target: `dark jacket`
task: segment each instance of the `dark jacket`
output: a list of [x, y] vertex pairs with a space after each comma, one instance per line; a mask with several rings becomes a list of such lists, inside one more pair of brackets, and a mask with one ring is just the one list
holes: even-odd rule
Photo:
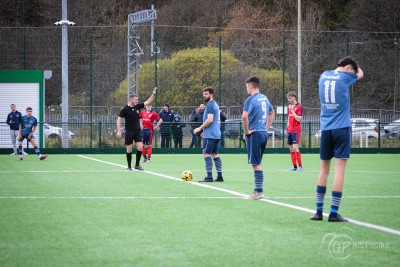
[[173, 122], [174, 118], [174, 114], [169, 108], [167, 113], [163, 110], [160, 111], [159, 116], [163, 121], [161, 125], [160, 126], [160, 132], [164, 133], [169, 132], [170, 122]]
[[225, 122], [227, 118], [227, 117], [224, 111], [220, 111], [220, 120], [221, 124], [220, 129], [221, 131], [225, 131]]
[[[174, 140], [177, 139], [182, 138], [183, 134], [183, 127], [186, 127], [186, 125], [185, 123], [181, 123], [181, 120], [180, 115], [176, 114], [175, 116], [174, 114], [174, 121], [172, 125], [172, 131]], [[178, 118], [178, 121], [175, 120], [175, 118]]]
[[[194, 122], [194, 118], [196, 114], [195, 110], [194, 109], [190, 115], [189, 120], [190, 122]], [[193, 131], [196, 127], [196, 124], [194, 123], [190, 123], [191, 128]]]
[[10, 130], [19, 130], [19, 126], [21, 122], [22, 114], [18, 111], [14, 112], [10, 112], [7, 117], [6, 123], [10, 126]]
[[194, 115], [192, 119], [192, 122], [196, 122], [191, 125], [195, 128], [200, 127], [203, 122], [203, 117], [204, 111], [200, 111]]

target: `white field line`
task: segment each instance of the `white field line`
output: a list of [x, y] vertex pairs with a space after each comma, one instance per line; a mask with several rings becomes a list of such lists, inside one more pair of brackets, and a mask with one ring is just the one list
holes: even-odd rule
[[[382, 226], [364, 222], [352, 219], [348, 219], [350, 223], [368, 228], [377, 230], [396, 235], [400, 235], [400, 231], [398, 230]], [[202, 187], [211, 189], [227, 193], [235, 196], [244, 198], [249, 195], [238, 192], [226, 189], [216, 187], [201, 183], [193, 182], [186, 182], [189, 184]], [[281, 206], [301, 211], [313, 214], [315, 213], [315, 210], [289, 204], [284, 203], [269, 199], [261, 199], [260, 201], [266, 202], [272, 204]], [[126, 168], [126, 166], [119, 164], [109, 162], [81, 155], [78, 155], [79, 157], [98, 162], [120, 167]], [[161, 177], [168, 179], [173, 180], [180, 182], [184, 182], [182, 180], [177, 178], [162, 174], [149, 171], [143, 171], [146, 173]], [[324, 216], [328, 217], [328, 214], [324, 213]]]
[[223, 199], [243, 199], [240, 197], [211, 197], [213, 196], [207, 197], [184, 197], [172, 196], [156, 197], [158, 196], [150, 197], [138, 197], [130, 196], [122, 197], [118, 197], [92, 196], [0, 196], [0, 199], [68, 199], [89, 200], [93, 199], [100, 200], [129, 200], [152, 199], [164, 199], [162, 200], [169, 199]]
[[[24, 170], [18, 171], [2, 170], [4, 171], [0, 171], [0, 174], [19, 173], [52, 173], [61, 172], [68, 173], [91, 172], [123, 172], [123, 170], [59, 170], [61, 171], [53, 170]], [[360, 173], [381, 174], [400, 174], [400, 172], [398, 171], [346, 171], [346, 173]], [[305, 173], [319, 173], [319, 171], [312, 171], [294, 172], [286, 170], [269, 170], [267, 169], [263, 172], [270, 173], [296, 173], [300, 176]], [[233, 172], [250, 173], [254, 172], [251, 170], [232, 170], [234, 169], [226, 170], [224, 168], [224, 172]], [[201, 170], [191, 170], [194, 172], [204, 171], [203, 169]], [[329, 172], [334, 174], [334, 171]], [[123, 166], [117, 164], [116, 166]], [[162, 171], [167, 171], [165, 170], [159, 170]]]
[[[373, 224], [355, 220], [348, 218], [350, 223], [385, 232], [397, 235], [400, 235], [400, 231], [398, 230], [383, 226]], [[187, 182], [190, 184], [207, 188], [228, 193], [237, 196], [243, 197], [247, 197], [248, 195], [238, 192], [226, 189], [211, 186], [207, 184], [194, 182]], [[310, 209], [297, 206], [276, 201], [268, 199], [262, 199], [260, 200], [268, 203], [286, 207], [293, 209], [302, 211], [313, 214], [316, 212]], [[99, 162], [112, 165], [121, 167], [126, 168], [126, 166], [92, 158], [86, 156], [78, 155], [80, 157]], [[182, 180], [177, 178], [157, 173], [148, 171], [144, 171], [144, 172], [176, 181], [183, 182]], [[324, 216], [328, 217], [328, 214], [324, 213]]]
[[112, 172], [126, 172], [123, 170], [33, 170], [29, 171], [0, 171], [0, 174], [19, 173], [93, 173]]

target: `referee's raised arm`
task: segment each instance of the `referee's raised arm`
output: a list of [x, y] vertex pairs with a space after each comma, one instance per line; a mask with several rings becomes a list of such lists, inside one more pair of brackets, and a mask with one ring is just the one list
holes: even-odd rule
[[147, 99], [144, 103], [145, 107], [147, 105], [151, 105], [154, 101], [154, 100], [157, 90], [156, 86], [153, 90], [152, 95], [148, 98], [150, 99]]

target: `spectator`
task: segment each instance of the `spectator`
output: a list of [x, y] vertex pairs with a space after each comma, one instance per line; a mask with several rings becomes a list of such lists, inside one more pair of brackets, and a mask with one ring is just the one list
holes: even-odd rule
[[183, 132], [183, 127], [187, 126], [185, 125], [187, 124], [181, 123], [181, 119], [180, 115], [176, 114], [174, 116], [174, 122], [172, 125], [172, 130], [174, 143], [174, 147], [177, 148], [182, 148]]
[[[197, 140], [196, 136], [197, 135], [193, 133], [193, 131], [196, 127], [196, 125], [195, 123], [191, 123], [191, 133], [192, 137], [191, 141], [190, 148], [194, 147], [198, 147], [196, 145], [197, 143], [196, 138]], [[194, 120], [194, 116], [195, 116], [198, 111], [199, 113], [199, 107], [197, 106], [192, 112], [190, 116], [190, 122], [193, 122]]]
[[[10, 105], [11, 111], [7, 117], [6, 123], [10, 126], [10, 136], [13, 147], [14, 152], [10, 155], [15, 155], [19, 154], [19, 153], [16, 142], [16, 138], [18, 137], [19, 133], [19, 126], [21, 122], [22, 115], [18, 110], [17, 112], [15, 103]], [[22, 150], [23, 155], [27, 155], [28, 154], [23, 151]]]
[[221, 127], [220, 125], [221, 134], [220, 147], [223, 148], [225, 147], [225, 122], [227, 118], [226, 113], [220, 107], [220, 117]]
[[171, 125], [169, 125], [173, 122], [174, 118], [174, 114], [169, 108], [169, 104], [165, 103], [163, 107], [163, 108], [158, 115], [163, 121], [160, 128], [161, 142], [161, 148], [167, 148], [171, 147]]
[[[196, 128], [200, 126], [203, 122], [203, 116], [205, 108], [205, 105], [203, 104], [202, 103], [199, 107], [199, 112], [196, 113], [194, 117], [193, 122], [196, 122], [193, 126]], [[202, 128], [200, 131], [196, 133], [197, 148], [198, 147], [202, 147], [201, 144], [201, 135], [203, 132]]]

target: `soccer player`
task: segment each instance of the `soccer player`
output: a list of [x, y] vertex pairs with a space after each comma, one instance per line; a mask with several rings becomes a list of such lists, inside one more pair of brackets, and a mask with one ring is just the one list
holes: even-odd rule
[[[152, 149], [152, 143], [153, 133], [160, 125], [163, 121], [156, 112], [152, 110], [152, 106], [151, 105], [147, 105], [145, 106], [146, 110], [142, 111], [139, 116], [141, 120], [142, 124], [142, 128], [143, 148], [142, 152], [143, 158], [144, 158], [142, 162], [144, 163], [146, 162], [150, 163], [151, 161]], [[154, 127], [154, 121], [156, 121], [157, 119], [158, 123]]]
[[316, 192], [316, 214], [309, 219], [319, 221], [323, 220], [323, 209], [327, 180], [330, 171], [331, 159], [335, 156], [335, 165], [330, 212], [328, 219], [329, 222], [347, 222], [348, 220], [339, 215], [338, 211], [341, 201], [344, 177], [347, 160], [350, 156], [352, 134], [350, 118], [350, 86], [354, 84], [359, 80], [363, 78], [363, 71], [358, 67], [358, 63], [351, 57], [345, 57], [339, 60], [336, 70], [329, 70], [322, 73], [319, 80], [319, 94], [321, 106], [320, 123], [321, 129], [320, 152], [320, 172], [318, 178]]
[[198, 127], [193, 130], [194, 134], [200, 133], [203, 129], [202, 138], [203, 136], [203, 155], [205, 162], [205, 166], [207, 175], [204, 179], [198, 182], [214, 182], [212, 174], [213, 162], [214, 161], [217, 172], [217, 179], [215, 179], [215, 182], [223, 182], [224, 180], [222, 174], [222, 162], [218, 154], [218, 144], [220, 140], [221, 136], [220, 125], [220, 114], [218, 104], [213, 100], [214, 92], [211, 87], [207, 87], [203, 89], [203, 98], [207, 105], [204, 112], [203, 117], [203, 123]]
[[131, 163], [132, 161], [132, 153], [133, 141], [135, 141], [137, 150], [136, 155], [135, 169], [141, 171], [145, 171], [139, 164], [142, 153], [143, 145], [140, 123], [140, 116], [139, 118], [140, 110], [143, 109], [146, 105], [150, 105], [154, 101], [154, 97], [156, 93], [157, 88], [154, 88], [152, 94], [149, 99], [142, 103], [138, 103], [138, 96], [135, 94], [130, 95], [129, 99], [129, 103], [120, 111], [117, 121], [117, 139], [121, 138], [121, 122], [124, 117], [125, 121], [125, 143], [127, 151], [126, 156], [128, 166], [127, 169], [128, 171], [132, 171]]
[[[17, 148], [16, 139], [18, 137], [19, 133], [19, 126], [21, 121], [22, 115], [19, 111], [17, 111], [15, 103], [10, 105], [11, 111], [7, 117], [6, 123], [10, 126], [10, 132], [11, 144], [12, 142], [14, 152], [10, 155], [19, 155], [19, 152]], [[23, 155], [27, 155], [28, 154], [23, 151], [22, 150]]]
[[246, 99], [242, 115], [243, 128], [246, 139], [246, 143], [248, 158], [248, 164], [251, 164], [254, 172], [254, 182], [255, 184], [254, 191], [248, 198], [257, 200], [264, 197], [263, 190], [263, 186], [264, 176], [262, 166], [261, 164], [264, 151], [266, 147], [268, 139], [267, 131], [271, 125], [275, 117], [275, 112], [271, 104], [266, 96], [260, 93], [259, 84], [260, 86], [260, 81], [258, 77], [253, 76], [246, 80], [246, 87], [249, 97]]
[[302, 129], [301, 126], [302, 117], [304, 113], [304, 109], [302, 105], [296, 101], [297, 95], [293, 90], [287, 94], [287, 99], [289, 104], [288, 109], [288, 122], [287, 126], [288, 140], [288, 144], [290, 147], [290, 153], [293, 166], [289, 171], [303, 171], [302, 165], [301, 154], [299, 150], [300, 137]]
[[27, 107], [26, 111], [27, 115], [26, 115], [21, 118], [21, 122], [19, 126], [19, 137], [18, 135], [19, 143], [19, 160], [23, 160], [22, 151], [22, 143], [24, 139], [27, 139], [32, 145], [34, 149], [40, 160], [44, 160], [49, 156], [47, 155], [42, 155], [40, 152], [39, 148], [38, 148], [33, 135], [36, 129], [37, 123], [37, 119], [33, 116], [32, 115], [32, 109], [31, 107]]

